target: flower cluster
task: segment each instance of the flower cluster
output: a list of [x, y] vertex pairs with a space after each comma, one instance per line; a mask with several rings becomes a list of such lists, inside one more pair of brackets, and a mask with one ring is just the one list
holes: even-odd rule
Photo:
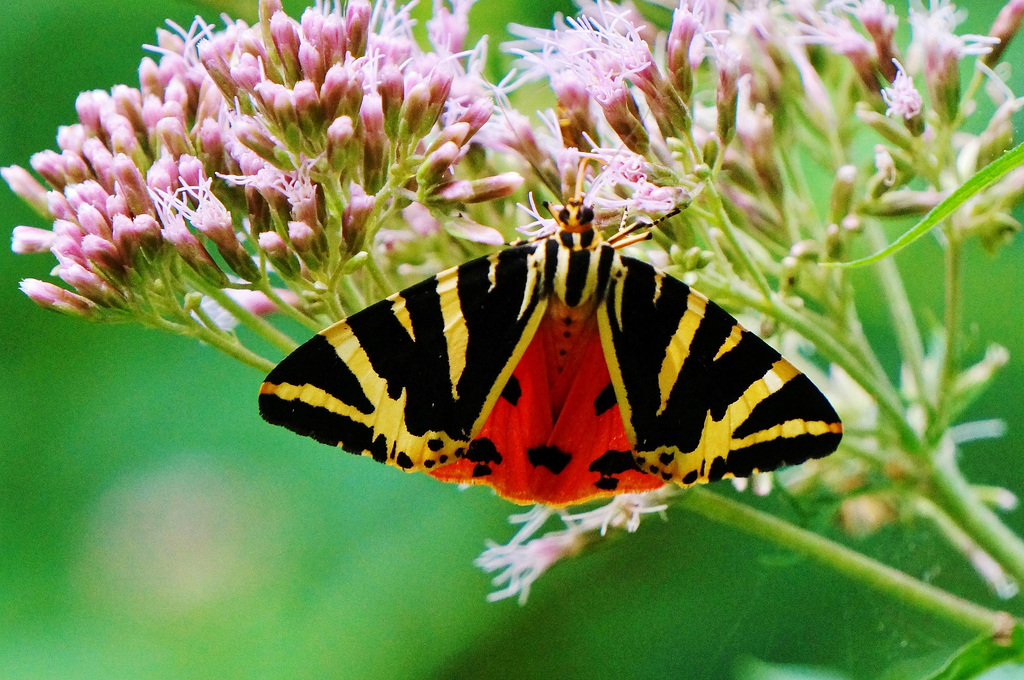
[[[1008, 533], [988, 506], [1007, 506], [1007, 491], [971, 491], [950, 454], [966, 441], [957, 419], [1008, 358], [996, 345], [972, 365], [964, 357], [958, 264], [964, 242], [975, 238], [993, 253], [1022, 227], [1011, 214], [1024, 197], [1024, 168], [1016, 168], [959, 205], [941, 228], [948, 289], [942, 323], [922, 334], [893, 261], [877, 265], [904, 370], [898, 383], [887, 374], [861, 324], [847, 271], [823, 266], [883, 247], [886, 223], [923, 216], [1013, 146], [1013, 116], [1024, 104], [1001, 79], [1000, 60], [1024, 19], [1024, 1], [1009, 1], [987, 35], [957, 35], [963, 15], [947, 0], [910, 9], [911, 41], [901, 45], [898, 15], [884, 0], [679, 2], [663, 27], [631, 5], [580, 0], [581, 16], [557, 19], [553, 30], [514, 26], [516, 71], [494, 85], [483, 77], [487, 41], [466, 45], [471, 0], [436, 0], [424, 50], [414, 39], [409, 8], [387, 0], [320, 1], [297, 20], [284, 13], [278, 0], [259, 0], [260, 23], [195, 24], [158, 33], [157, 58], [141, 61], [138, 87], [83, 93], [77, 103], [79, 122], [58, 131], [58, 150], [35, 154], [31, 169], [4, 168], [7, 184], [51, 223], [49, 228], [15, 227], [12, 247], [19, 253], [53, 253], [63, 286], [29, 278], [22, 289], [42, 307], [97, 320], [134, 320], [201, 339], [254, 367], [270, 367], [259, 339], [284, 352], [296, 345], [276, 324], [284, 317], [314, 331], [399, 288], [402, 280], [457, 264], [486, 244], [498, 245], [517, 228], [535, 234], [553, 226], [534, 206], [532, 192], [567, 197], [581, 187], [601, 226], [616, 225], [627, 215], [672, 216], [629, 250], [695, 285], [785, 350], [827, 392], [847, 426], [841, 453], [783, 474], [755, 476], [757, 494], [781, 484], [792, 498], [830, 510], [840, 526], [857, 536], [909, 515], [925, 518], [1003, 595], [1023, 576], [1024, 543], [1006, 547]], [[526, 596], [532, 582], [555, 561], [578, 552], [610, 527], [635, 530], [642, 514], [662, 510], [667, 496], [619, 497], [603, 509], [562, 517], [566, 529], [532, 538], [552, 513], [545, 509], [513, 519], [525, 525], [507, 546], [491, 545], [477, 563], [488, 572], [501, 570], [493, 597]], [[516, 109], [517, 87], [546, 80], [556, 106], [532, 117]], [[531, 225], [511, 209], [529, 190]], [[230, 330], [238, 322], [257, 334], [255, 344]], [[984, 95], [994, 113], [980, 120]]]
[[[381, 248], [412, 236], [437, 236], [441, 220], [471, 205], [494, 201], [513, 192], [523, 180], [516, 172], [492, 172], [488, 162], [462, 163], [474, 148], [473, 137], [490, 121], [493, 105], [489, 85], [480, 78], [486, 43], [464, 52], [470, 1], [456, 0], [450, 7], [438, 5], [428, 30], [432, 51], [423, 51], [413, 38], [409, 6], [353, 1], [344, 6], [321, 3], [294, 20], [274, 1], [260, 2], [261, 22], [253, 28], [238, 20], [219, 30], [197, 19], [190, 28], [159, 32], [158, 59], [145, 58], [139, 67], [140, 87], [82, 93], [76, 104], [80, 122], [59, 129], [58, 150], [37, 153], [30, 164], [49, 188], [19, 166], [3, 169], [8, 185], [53, 223], [51, 228], [16, 227], [12, 247], [18, 253], [52, 252], [59, 262], [56, 274], [70, 289], [30, 278], [22, 289], [41, 306], [98, 319], [133, 319], [196, 336], [256, 365], [263, 365], [204, 310], [209, 302], [228, 312], [229, 326], [242, 320], [283, 350], [293, 343], [256, 316], [276, 308], [315, 328], [363, 305], [365, 298], [391, 287], [374, 260]], [[463, 214], [452, 233], [473, 240], [500, 244], [503, 236]], [[421, 217], [408, 220], [417, 231], [403, 228], [403, 212]], [[371, 274], [355, 273], [369, 263]]]

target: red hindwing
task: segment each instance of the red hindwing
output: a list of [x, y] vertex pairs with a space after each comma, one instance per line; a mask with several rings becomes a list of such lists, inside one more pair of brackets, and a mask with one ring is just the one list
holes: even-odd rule
[[612, 386], [594, 314], [562, 314], [549, 309], [476, 439], [459, 460], [429, 473], [444, 482], [491, 485], [501, 497], [520, 503], [538, 503], [561, 506], [625, 492], [646, 492], [663, 486], [663, 479], [637, 470]]

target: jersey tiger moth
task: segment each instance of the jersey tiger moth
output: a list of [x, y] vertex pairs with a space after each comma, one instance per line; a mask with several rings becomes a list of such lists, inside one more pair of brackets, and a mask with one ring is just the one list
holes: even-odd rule
[[264, 419], [320, 441], [410, 471], [420, 471], [446, 482], [489, 485], [501, 496], [514, 502], [564, 506], [614, 494], [654, 490], [669, 481], [684, 486], [770, 470], [824, 456], [836, 450], [843, 430], [835, 409], [803, 373], [702, 294], [641, 260], [619, 254], [618, 249], [639, 239], [627, 229], [606, 240], [592, 226], [593, 212], [577, 198], [555, 212], [557, 231], [450, 269], [391, 296], [325, 329], [283, 360], [260, 387], [259, 407]]

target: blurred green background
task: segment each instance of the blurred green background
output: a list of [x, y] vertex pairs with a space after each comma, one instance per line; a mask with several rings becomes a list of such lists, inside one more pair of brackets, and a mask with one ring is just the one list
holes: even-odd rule
[[[0, 678], [473, 678], [776, 677], [766, 664], [828, 666], [846, 678], [913, 677], [938, 664], [969, 636], [774, 547], [680, 511], [646, 522], [638, 533], [558, 565], [534, 586], [528, 605], [485, 602], [489, 578], [471, 565], [489, 537], [503, 543], [513, 532], [505, 518], [516, 509], [481, 489], [466, 491], [346, 456], [261, 422], [254, 399], [261, 375], [191, 341], [133, 327], [88, 325], [42, 311], [16, 290], [22, 277], [45, 278], [53, 263], [47, 256], [13, 256], [5, 246], [0, 255]], [[9, 0], [0, 11], [0, 165], [26, 164], [32, 152], [53, 147], [56, 126], [73, 121], [76, 93], [121, 83], [136, 85], [141, 48], [168, 16], [186, 27], [197, 12], [213, 21], [218, 10], [183, 1]], [[1022, 456], [1024, 247], [1020, 240], [993, 259], [972, 247], [966, 271], [972, 356], [993, 340], [1010, 348], [1012, 361], [970, 416], [1006, 419], [1010, 432], [1000, 440], [967, 445], [962, 461], [970, 479], [1024, 492]], [[991, 607], [1021, 612], [1019, 599], [1003, 602], [987, 591], [959, 556], [933, 541], [926, 527], [901, 525], [864, 541], [838, 538], [880, 559]], [[898, 258], [922, 320], [941, 316], [941, 256], [929, 237]], [[552, 11], [571, 7], [529, 0], [483, 1], [471, 15], [475, 32], [500, 33], [508, 21], [548, 26]], [[884, 348], [891, 335], [870, 271], [857, 273], [868, 329]], [[0, 195], [3, 232], [18, 224], [43, 225], [4, 188]], [[966, 31], [984, 33], [1001, 3], [972, 2]], [[1007, 520], [1024, 531], [1024, 511]], [[1020, 44], [1007, 60], [1022, 64]], [[772, 510], [776, 499], [750, 500]], [[296, 17], [303, 4], [285, 3]]]

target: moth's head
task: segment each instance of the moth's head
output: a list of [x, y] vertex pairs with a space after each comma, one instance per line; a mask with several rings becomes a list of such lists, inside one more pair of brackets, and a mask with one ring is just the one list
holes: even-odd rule
[[583, 199], [578, 196], [568, 200], [566, 204], [562, 206], [545, 204], [550, 211], [560, 230], [576, 233], [581, 233], [593, 230], [594, 211], [590, 206], [584, 205]]

